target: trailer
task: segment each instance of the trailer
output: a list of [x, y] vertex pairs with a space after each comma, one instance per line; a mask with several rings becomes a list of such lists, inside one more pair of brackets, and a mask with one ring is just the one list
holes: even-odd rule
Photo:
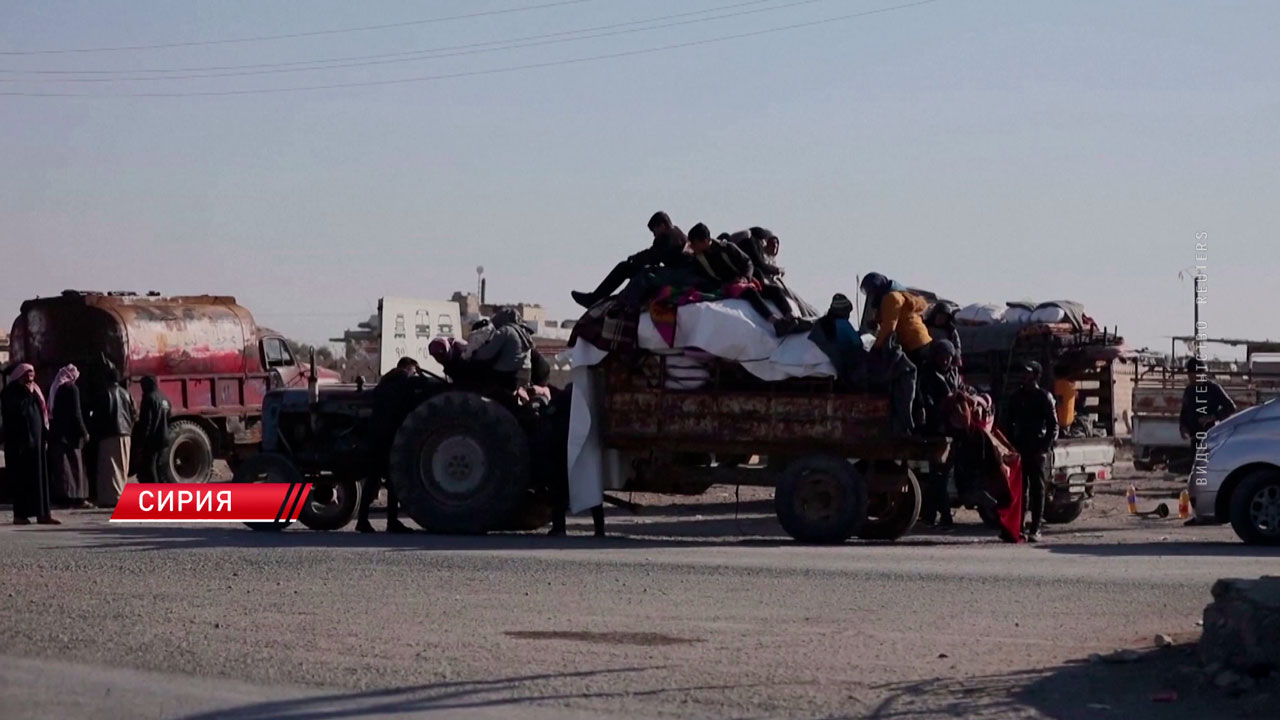
[[704, 492], [713, 484], [775, 487], [775, 512], [784, 529], [797, 541], [836, 544], [855, 536], [865, 539], [894, 540], [908, 533], [920, 515], [921, 487], [908, 462], [942, 463], [950, 450], [944, 438], [896, 437], [889, 432], [889, 400], [886, 396], [839, 392], [832, 378], [808, 378], [766, 383], [754, 379], [733, 363], [718, 361], [709, 383], [695, 390], [668, 390], [668, 358], [657, 355], [611, 356], [591, 369], [593, 383], [601, 389], [592, 415], [598, 414], [603, 449], [617, 452], [627, 473], [623, 491], [692, 495]]

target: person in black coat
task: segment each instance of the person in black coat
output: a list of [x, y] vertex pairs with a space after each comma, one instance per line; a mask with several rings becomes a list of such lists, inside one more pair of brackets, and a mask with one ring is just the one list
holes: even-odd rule
[[157, 378], [153, 376], [146, 376], [141, 380], [142, 398], [139, 408], [138, 420], [133, 429], [131, 454], [135, 465], [136, 475], [141, 482], [155, 483], [168, 480], [168, 474], [161, 471], [161, 464], [170, 439], [169, 428], [171, 405], [159, 389]]
[[[923, 422], [918, 429], [924, 436], [944, 436], [948, 434], [947, 400], [961, 388], [959, 376], [955, 369], [956, 353], [954, 346], [948, 340], [936, 340], [929, 346], [928, 359], [918, 376], [917, 404], [922, 408]], [[953, 524], [948, 487], [948, 479], [952, 471], [951, 463], [932, 464], [923, 489], [924, 501], [920, 518], [927, 524], [949, 527]]]
[[8, 383], [0, 394], [0, 414], [2, 418], [7, 471], [13, 491], [14, 525], [29, 525], [33, 516], [39, 524], [61, 524], [52, 517], [45, 451], [47, 409], [42, 393], [36, 384], [34, 368], [28, 364], [20, 364], [12, 371]]
[[369, 520], [369, 512], [382, 484], [383, 478], [387, 478], [387, 533], [412, 533], [412, 529], [400, 521], [398, 516], [399, 504], [393, 485], [389, 480], [391, 451], [397, 431], [414, 406], [417, 397], [412, 386], [418, 375], [419, 365], [413, 358], [403, 357], [398, 361], [397, 366], [381, 378], [373, 391], [373, 407], [368, 428], [368, 443], [372, 456], [370, 460], [371, 471], [365, 482], [355, 530], [371, 534], [376, 531]]
[[1024, 366], [1023, 384], [1010, 398], [1007, 409], [1008, 415], [1005, 423], [1009, 440], [1021, 457], [1023, 478], [1024, 512], [1030, 515], [1027, 537], [1029, 542], [1038, 542], [1041, 538], [1042, 521], [1045, 503], [1047, 465], [1051, 464], [1053, 447], [1058, 434], [1058, 425], [1055, 402], [1049, 391], [1039, 385], [1043, 369], [1038, 362], [1031, 362]]
[[796, 320], [788, 302], [782, 302], [776, 311], [767, 304], [758, 287], [755, 268], [747, 254], [734, 243], [713, 238], [705, 224], [699, 223], [692, 228], [689, 235], [689, 245], [694, 253], [694, 266], [699, 275], [701, 286], [708, 292], [724, 291], [731, 297], [736, 297], [746, 300], [758, 314], [772, 325], [776, 335], [781, 336], [794, 332], [807, 331], [812, 327], [812, 322]]
[[[661, 211], [654, 214], [647, 224], [653, 238], [651, 246], [618, 263], [600, 284], [591, 292], [571, 291], [573, 301], [586, 308], [590, 308], [610, 296], [627, 281], [636, 279], [646, 271], [661, 267], [675, 268], [687, 262], [686, 248], [687, 240], [680, 228], [674, 225], [667, 213]], [[634, 304], [643, 298], [631, 298]]]
[[[552, 527], [548, 534], [553, 537], [566, 535], [566, 516], [570, 505], [568, 471], [568, 443], [573, 386], [571, 382], [562, 390], [551, 388], [551, 398], [540, 419], [536, 441], [534, 446], [535, 470], [541, 484], [547, 488], [552, 511]], [[595, 537], [604, 537], [606, 533], [603, 504], [591, 509]]]
[[53, 383], [49, 397], [50, 425], [48, 444], [48, 464], [53, 502], [64, 507], [89, 508], [94, 506], [87, 500], [90, 496], [89, 479], [86, 474], [82, 452], [89, 437], [84, 418], [80, 391], [77, 383], [80, 374], [75, 365], [67, 365], [59, 371]]

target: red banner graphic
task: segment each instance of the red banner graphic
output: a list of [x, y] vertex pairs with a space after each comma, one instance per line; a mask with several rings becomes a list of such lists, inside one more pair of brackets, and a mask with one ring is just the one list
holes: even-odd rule
[[251, 484], [215, 483], [205, 484], [156, 484], [128, 483], [110, 519], [111, 522], [215, 522], [224, 523], [293, 521], [297, 519], [312, 488], [310, 483], [273, 483]]

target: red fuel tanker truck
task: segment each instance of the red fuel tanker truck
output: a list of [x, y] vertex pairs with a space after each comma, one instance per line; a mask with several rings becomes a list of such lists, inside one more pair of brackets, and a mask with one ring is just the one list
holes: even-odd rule
[[141, 392], [138, 380], [147, 375], [156, 375], [160, 388], [172, 405], [171, 443], [161, 466], [173, 482], [201, 482], [210, 479], [215, 458], [236, 462], [241, 450], [249, 454], [260, 440], [261, 401], [268, 388], [306, 386], [305, 367], [294, 358], [284, 337], [258, 327], [249, 311], [236, 303], [234, 297], [141, 295], [134, 293], [64, 291], [61, 296], [24, 301], [11, 333], [11, 360], [33, 364], [37, 371], [37, 382], [47, 390], [59, 368], [71, 362], [81, 369], [82, 394], [87, 398], [108, 362], [117, 370], [138, 402]]

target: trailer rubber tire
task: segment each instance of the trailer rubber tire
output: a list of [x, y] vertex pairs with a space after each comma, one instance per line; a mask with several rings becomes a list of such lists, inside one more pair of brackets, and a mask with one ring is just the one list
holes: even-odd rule
[[[878, 468], [872, 465], [870, 473], [890, 471], [895, 475], [895, 488], [889, 492], [868, 492], [867, 518], [857, 534], [862, 540], [895, 540], [905, 535], [913, 528], [919, 517], [922, 506], [922, 489], [914, 473], [908, 468]], [[879, 485], [869, 476], [867, 486]]]
[[[277, 483], [300, 484], [305, 481], [301, 473], [288, 457], [274, 453], [263, 453], [246, 458], [239, 466], [233, 476], [233, 483]], [[245, 525], [256, 531], [280, 531], [292, 525], [289, 520], [279, 522], [246, 522]]]
[[1043, 518], [1045, 522], [1052, 524], [1068, 524], [1079, 518], [1085, 506], [1084, 498], [1078, 500], [1070, 501], [1048, 502], [1045, 507]]
[[331, 531], [340, 530], [350, 523], [359, 511], [363, 489], [363, 481], [353, 479], [340, 479], [336, 480], [325, 478], [312, 480], [313, 489], [303, 504], [298, 520], [307, 528], [317, 531]]
[[200, 424], [190, 421], [180, 420], [171, 423], [169, 427], [170, 440], [164, 452], [161, 468], [167, 481], [173, 483], [201, 483], [210, 481], [213, 472], [214, 456], [212, 442], [206, 430]]
[[1245, 475], [1233, 490], [1229, 503], [1231, 524], [1237, 536], [1247, 544], [1256, 545], [1280, 545], [1280, 470], [1269, 468], [1260, 468]]
[[530, 481], [530, 452], [528, 440], [516, 418], [500, 404], [475, 393], [452, 391], [431, 398], [411, 412], [397, 432], [390, 455], [390, 472], [399, 500], [417, 524], [434, 533], [478, 534], [507, 526], [526, 499]]
[[864, 477], [845, 459], [828, 455], [811, 455], [797, 459], [787, 466], [779, 478], [775, 494], [775, 512], [784, 530], [794, 539], [801, 542], [827, 544], [841, 543], [858, 533], [867, 518], [867, 489]]

